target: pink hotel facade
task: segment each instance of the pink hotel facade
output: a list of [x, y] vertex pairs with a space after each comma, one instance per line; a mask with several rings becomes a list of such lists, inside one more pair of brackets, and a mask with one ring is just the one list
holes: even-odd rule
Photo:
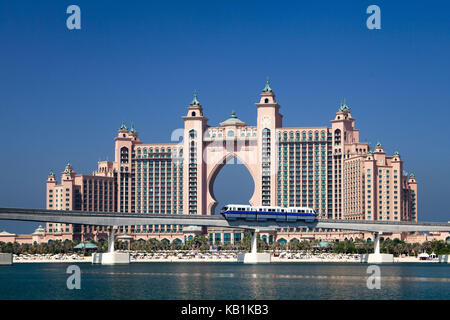
[[[214, 181], [221, 168], [231, 159], [235, 158], [246, 166], [254, 181], [255, 189], [250, 201], [251, 205], [303, 206], [314, 208], [321, 218], [339, 219], [397, 221], [418, 221], [417, 184], [414, 175], [404, 175], [403, 162], [398, 152], [389, 157], [378, 142], [373, 152], [367, 143], [359, 142], [359, 130], [355, 128], [355, 120], [345, 102], [341, 104], [330, 127], [310, 127], [284, 128], [282, 124], [283, 117], [273, 91], [267, 83], [256, 106], [256, 126], [250, 126], [237, 118], [234, 111], [230, 118], [215, 127], [210, 126], [196, 95], [187, 109], [184, 119], [183, 142], [150, 144], [145, 144], [140, 140], [134, 126], [129, 129], [122, 123], [115, 140], [115, 161], [101, 161], [93, 175], [76, 174], [69, 162], [66, 166], [59, 183], [51, 172], [46, 183], [46, 209], [181, 214], [214, 214], [217, 203], [213, 190]], [[206, 233], [212, 242], [231, 243], [242, 238], [242, 231], [230, 230], [219, 228], [197, 228], [174, 225], [156, 225], [152, 226], [132, 226], [119, 229], [121, 233], [131, 235], [136, 239], [156, 238], [182, 242], [198, 233]], [[262, 239], [267, 242], [312, 238], [327, 239], [338, 239], [365, 236], [361, 233], [336, 230], [312, 230], [305, 228], [281, 228], [261, 233]], [[48, 223], [44, 231], [49, 239], [96, 239], [107, 236], [103, 227], [56, 224]]]

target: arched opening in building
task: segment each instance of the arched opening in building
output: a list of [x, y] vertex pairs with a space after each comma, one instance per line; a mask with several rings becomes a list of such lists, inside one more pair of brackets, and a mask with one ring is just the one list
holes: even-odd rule
[[215, 214], [219, 214], [221, 208], [227, 204], [244, 204], [248, 205], [251, 198], [253, 196], [255, 185], [253, 178], [246, 166], [235, 157], [231, 157], [222, 168], [221, 167], [215, 178], [212, 182], [213, 194], [218, 203], [215, 209]]

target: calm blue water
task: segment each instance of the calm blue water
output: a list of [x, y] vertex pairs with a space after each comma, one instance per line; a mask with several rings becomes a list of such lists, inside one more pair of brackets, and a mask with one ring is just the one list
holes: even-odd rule
[[0, 299], [227, 299], [408, 299], [450, 299], [450, 265], [438, 264], [393, 264], [381, 266], [381, 290], [369, 290], [366, 285], [368, 264], [349, 264], [314, 263], [303, 264], [286, 263], [263, 265], [245, 265], [234, 263], [133, 263], [129, 265], [103, 266], [84, 263], [77, 264], [81, 269], [81, 290], [68, 290], [66, 284], [67, 277], [66, 270], [70, 264], [57, 263], [49, 264], [18, 264], [0, 267]]

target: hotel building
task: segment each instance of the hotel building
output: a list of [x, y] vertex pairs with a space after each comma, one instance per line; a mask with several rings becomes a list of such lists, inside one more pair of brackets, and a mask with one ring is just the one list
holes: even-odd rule
[[[253, 205], [301, 206], [314, 208], [320, 218], [339, 219], [396, 221], [417, 221], [417, 184], [414, 175], [407, 176], [404, 172], [403, 161], [398, 152], [391, 156], [387, 156], [379, 142], [372, 151], [368, 143], [359, 142], [359, 130], [355, 128], [355, 121], [346, 103], [341, 103], [329, 127], [307, 127], [285, 128], [282, 124], [283, 116], [268, 81], [256, 106], [256, 126], [250, 126], [238, 119], [233, 110], [230, 118], [214, 127], [209, 125], [196, 94], [187, 109], [181, 143], [144, 144], [139, 138], [133, 125], [129, 130], [123, 122], [115, 139], [115, 161], [99, 161], [97, 170], [91, 175], [76, 174], [70, 164], [66, 166], [59, 185], [53, 173], [47, 178], [47, 209], [178, 214], [214, 214], [217, 204], [213, 190], [214, 181], [221, 168], [230, 160], [235, 158], [247, 167], [254, 181], [255, 189], [249, 203]], [[121, 233], [127, 233], [137, 239], [160, 238], [171, 240], [184, 241], [187, 233], [208, 233], [211, 242], [234, 242], [242, 238], [242, 232], [217, 228], [183, 228], [177, 225], [155, 225], [151, 226], [133, 226], [121, 228]], [[72, 236], [77, 239], [84, 237], [96, 238], [105, 232], [103, 228], [92, 226], [76, 226], [48, 223], [45, 230], [48, 234]], [[294, 237], [300, 239], [309, 234], [347, 234], [338, 230], [310, 230], [303, 228], [281, 228], [261, 235], [268, 242]]]

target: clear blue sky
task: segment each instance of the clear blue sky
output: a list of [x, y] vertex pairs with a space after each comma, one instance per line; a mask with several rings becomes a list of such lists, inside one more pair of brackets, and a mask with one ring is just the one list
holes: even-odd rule
[[[324, 1], [317, 2], [279, 1], [45, 1], [0, 0], [0, 118], [2, 138], [0, 165], [0, 207], [44, 207], [45, 181], [50, 168], [59, 174], [69, 158], [78, 173], [91, 173], [100, 157], [113, 159], [113, 139], [122, 119], [134, 122], [142, 140], [147, 143], [169, 141], [172, 130], [183, 126], [183, 116], [196, 88], [211, 126], [229, 117], [232, 108], [242, 120], [254, 126], [256, 113], [255, 103], [267, 77], [271, 76], [271, 84], [281, 105], [285, 126], [310, 126], [329, 125], [341, 99], [346, 98], [360, 130], [361, 140], [374, 144], [379, 140], [390, 155], [397, 149], [401, 154], [407, 171], [415, 173], [419, 184], [419, 220], [450, 220], [447, 203], [450, 177], [449, 123], [450, 117], [450, 5], [445, 1]], [[242, 166], [226, 166], [217, 179], [215, 189], [220, 202], [246, 202], [252, 193], [252, 182]], [[82, 30], [72, 32], [66, 28], [66, 7], [75, 3], [81, 7]], [[373, 3], [381, 7], [382, 30], [367, 30], [365, 9]], [[0, 221], [0, 228], [13, 232], [30, 232], [35, 225]]]

